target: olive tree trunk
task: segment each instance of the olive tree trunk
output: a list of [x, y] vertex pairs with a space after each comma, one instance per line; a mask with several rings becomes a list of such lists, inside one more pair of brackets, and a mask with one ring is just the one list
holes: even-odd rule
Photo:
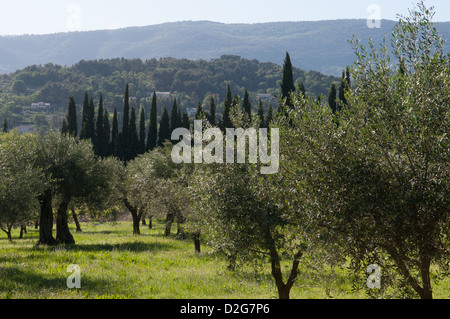
[[76, 227], [76, 232], [82, 232], [82, 230], [79, 222], [78, 217], [75, 211], [75, 208], [72, 204], [71, 210], [73, 219], [75, 223]]
[[267, 232], [268, 248], [269, 249], [270, 259], [272, 271], [272, 275], [275, 281], [279, 295], [279, 299], [290, 299], [290, 292], [297, 278], [298, 274], [298, 269], [301, 257], [302, 257], [304, 252], [300, 251], [295, 254], [291, 270], [289, 276], [288, 280], [284, 283], [281, 267], [281, 261], [278, 252], [276, 248], [275, 242], [269, 230]]
[[197, 231], [193, 233], [194, 245], [196, 254], [201, 252], [201, 248], [200, 235], [201, 234], [200, 231]]
[[12, 240], [12, 235], [11, 231], [12, 227], [12, 224], [5, 227], [0, 223], [0, 229], [6, 234], [9, 241], [11, 242]]
[[140, 233], [140, 224], [141, 218], [143, 214], [143, 209], [139, 210], [131, 204], [127, 198], [124, 198], [123, 201], [124, 204], [130, 212], [132, 216], [133, 224], [133, 234], [139, 235]]
[[68, 224], [68, 207], [71, 199], [63, 199], [59, 206], [57, 210], [56, 231], [57, 231], [56, 236], [56, 240], [58, 243], [71, 245], [75, 244], [75, 240], [70, 232]]
[[175, 214], [171, 212], [169, 212], [166, 217], [165, 234], [166, 237], [170, 236], [171, 232], [171, 228], [173, 223], [175, 219]]
[[47, 189], [43, 194], [39, 196], [40, 209], [39, 228], [39, 239], [37, 243], [39, 246], [40, 244], [47, 245], [54, 245], [57, 243], [53, 235], [53, 222], [52, 199], [52, 191]]

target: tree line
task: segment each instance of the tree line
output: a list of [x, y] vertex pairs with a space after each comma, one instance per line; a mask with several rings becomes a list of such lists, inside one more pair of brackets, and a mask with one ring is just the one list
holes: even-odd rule
[[[166, 218], [165, 234], [170, 236], [172, 226], [177, 223], [177, 238], [192, 238], [196, 252], [201, 252], [201, 240], [228, 259], [230, 271], [246, 264], [266, 263], [270, 268], [279, 297], [286, 300], [297, 280], [300, 265], [312, 266], [319, 271], [325, 267], [350, 267], [356, 289], [365, 289], [370, 297], [417, 297], [428, 299], [433, 297], [433, 281], [449, 275], [449, 186], [448, 182], [450, 81], [449, 58], [443, 51], [443, 44], [432, 23], [433, 11], [420, 2], [410, 16], [401, 18], [392, 33], [399, 41], [392, 43], [392, 53], [399, 62], [393, 65], [385, 43], [378, 48], [373, 43], [368, 50], [357, 39], [352, 40], [356, 57], [355, 65], [344, 72], [341, 85], [344, 94], [336, 95], [335, 104], [305, 95], [301, 85], [295, 86], [289, 54], [286, 54], [280, 85], [282, 101], [279, 108], [271, 114], [252, 111], [245, 93], [242, 101], [228, 89], [222, 118], [215, 123], [214, 103], [207, 112], [200, 107], [195, 119], [202, 119], [204, 127], [231, 128], [278, 128], [280, 132], [280, 169], [277, 175], [260, 175], [261, 164], [175, 164], [171, 158], [171, 130], [184, 122], [178, 108], [173, 107], [171, 115], [165, 110], [158, 129], [144, 135], [131, 107], [130, 115], [124, 114], [121, 128], [113, 121], [116, 139], [108, 142], [109, 151], [121, 150], [113, 156], [101, 156], [99, 152], [105, 132], [105, 112], [99, 107], [97, 121], [93, 120], [92, 99], [84, 98], [82, 131], [78, 134], [70, 100], [64, 132], [52, 132], [43, 137], [12, 132], [0, 134], [0, 208], [0, 228], [11, 236], [11, 229], [39, 218], [39, 244], [76, 244], [68, 228], [68, 211], [75, 207], [91, 211], [127, 209], [132, 216], [134, 233], [139, 235], [142, 219]], [[382, 280], [379, 289], [367, 287], [367, 267], [377, 264], [382, 270]], [[145, 145], [155, 146], [138, 155], [145, 135], [150, 136]], [[56, 216], [56, 239], [52, 233], [54, 212]]]
[[[242, 101], [236, 93], [233, 97], [229, 83], [227, 86], [227, 93], [222, 114], [216, 114], [216, 102], [214, 96], [210, 97], [209, 110], [204, 110], [199, 100], [196, 113], [192, 118], [178, 107], [176, 98], [174, 99], [170, 113], [164, 106], [159, 123], [157, 115], [157, 102], [156, 91], [153, 95], [150, 113], [148, 122], [144, 106], [139, 107], [138, 114], [134, 105], [130, 107], [129, 85], [126, 84], [124, 99], [122, 122], [120, 126], [117, 107], [115, 107], [111, 124], [108, 111], [103, 105], [103, 96], [100, 92], [98, 107], [94, 103], [94, 98], [85, 93], [82, 106], [81, 126], [78, 123], [77, 106], [73, 95], [69, 98], [66, 115], [63, 121], [61, 132], [73, 137], [77, 137], [81, 140], [88, 140], [92, 142], [94, 151], [96, 155], [103, 158], [113, 156], [127, 162], [145, 153], [163, 145], [166, 141], [170, 141], [172, 133], [177, 128], [191, 129], [193, 120], [206, 119], [211, 125], [220, 127], [224, 131], [232, 126], [230, 115], [233, 108], [242, 107], [248, 119], [252, 122], [253, 110], [248, 91], [246, 89]], [[266, 111], [261, 99], [258, 104], [256, 116], [259, 121], [261, 128], [267, 128], [273, 117], [274, 110], [271, 103]], [[81, 127], [80, 132], [77, 131]]]

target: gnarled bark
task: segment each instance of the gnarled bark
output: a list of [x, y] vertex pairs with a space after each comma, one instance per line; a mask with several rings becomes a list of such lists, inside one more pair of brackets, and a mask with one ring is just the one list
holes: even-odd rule
[[40, 209], [39, 228], [39, 239], [37, 243], [39, 246], [40, 244], [47, 245], [54, 245], [57, 243], [53, 235], [53, 222], [52, 199], [52, 190], [46, 190], [43, 194], [39, 196]]
[[63, 244], [75, 244], [75, 240], [70, 232], [68, 224], [68, 214], [67, 212], [70, 201], [70, 199], [63, 199], [59, 206], [57, 211], [56, 230], [57, 230], [56, 237], [56, 242]]

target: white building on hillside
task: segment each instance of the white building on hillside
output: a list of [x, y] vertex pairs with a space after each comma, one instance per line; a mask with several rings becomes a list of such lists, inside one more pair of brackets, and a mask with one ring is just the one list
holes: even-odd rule
[[50, 103], [38, 102], [40, 103], [32, 103], [31, 105], [31, 109], [34, 110], [46, 110], [50, 108]]

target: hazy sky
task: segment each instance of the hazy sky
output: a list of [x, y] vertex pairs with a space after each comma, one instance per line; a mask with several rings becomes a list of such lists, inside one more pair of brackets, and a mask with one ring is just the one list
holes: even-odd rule
[[[395, 20], [397, 14], [405, 15], [419, 0], [219, 0], [66, 0], [0, 0], [0, 35], [36, 34], [121, 28], [131, 26], [142, 26], [167, 22], [190, 20], [207, 20], [226, 23], [252, 23], [282, 21], [295, 21], [337, 19], [358, 18], [366, 19], [373, 16], [385, 19]], [[450, 0], [425, 0], [426, 6], [435, 6], [436, 12], [435, 21], [450, 21]]]

